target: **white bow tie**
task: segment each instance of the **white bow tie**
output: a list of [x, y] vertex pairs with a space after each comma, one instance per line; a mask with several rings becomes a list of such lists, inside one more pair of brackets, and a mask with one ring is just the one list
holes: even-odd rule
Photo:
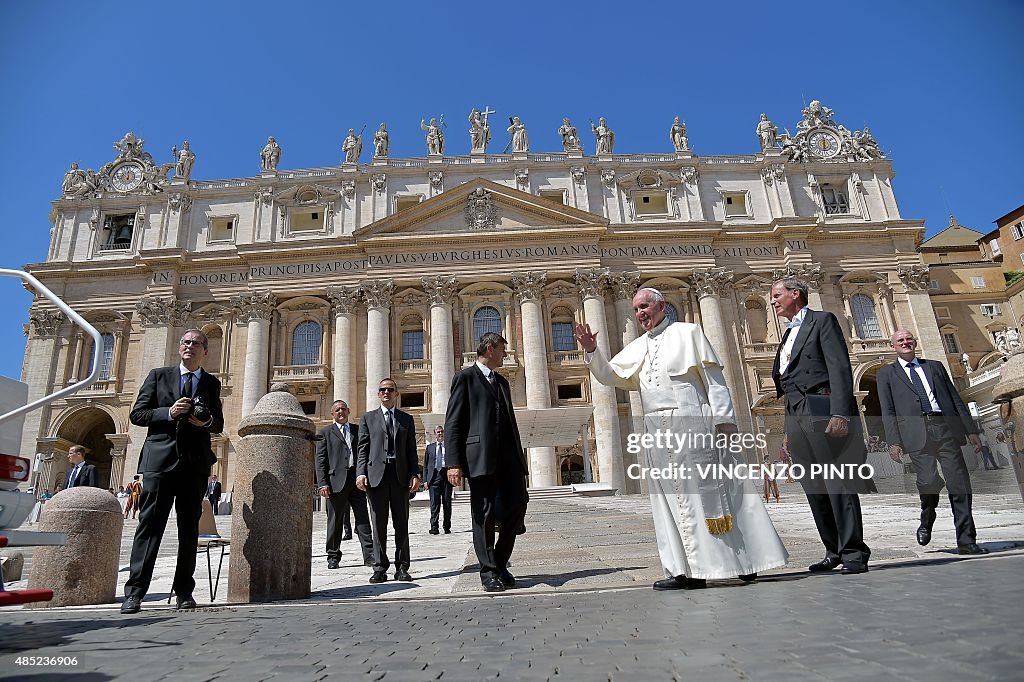
[[792, 329], [801, 326], [802, 320], [798, 318], [795, 318], [784, 324], [787, 328]]

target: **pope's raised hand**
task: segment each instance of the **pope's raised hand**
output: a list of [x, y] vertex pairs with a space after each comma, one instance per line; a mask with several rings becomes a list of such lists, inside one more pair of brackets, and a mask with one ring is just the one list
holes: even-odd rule
[[596, 339], [599, 332], [592, 331], [588, 324], [576, 324], [574, 332], [574, 336], [580, 344], [585, 352], [592, 353], [597, 349]]

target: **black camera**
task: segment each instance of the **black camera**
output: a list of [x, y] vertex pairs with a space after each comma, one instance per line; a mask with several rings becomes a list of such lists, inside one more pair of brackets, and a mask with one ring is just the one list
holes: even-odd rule
[[186, 419], [191, 415], [201, 422], [205, 423], [209, 421], [212, 415], [208, 406], [203, 401], [201, 397], [194, 397], [190, 399], [191, 403], [190, 410], [179, 418], [181, 419]]

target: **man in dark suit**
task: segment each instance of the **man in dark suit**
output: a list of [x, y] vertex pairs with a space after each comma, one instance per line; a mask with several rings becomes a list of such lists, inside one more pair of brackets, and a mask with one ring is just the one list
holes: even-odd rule
[[[877, 386], [886, 438], [891, 458], [899, 463], [904, 452], [909, 456], [914, 466], [921, 503], [921, 523], [916, 534], [918, 543], [923, 546], [930, 542], [941, 490], [946, 486], [952, 509], [959, 553], [969, 555], [989, 553], [976, 543], [976, 530], [971, 510], [972, 498], [969, 472], [960, 447], [970, 440], [976, 452], [981, 451], [981, 442], [972, 416], [960, 397], [942, 363], [916, 358], [917, 341], [911, 331], [897, 330], [891, 337], [891, 344], [898, 357], [897, 361], [878, 371]], [[941, 467], [945, 480], [937, 473], [936, 464]]]
[[[495, 332], [481, 335], [477, 350], [477, 362], [455, 374], [446, 413], [445, 440], [449, 482], [454, 486], [460, 486], [463, 474], [469, 478], [474, 546], [480, 566], [481, 583], [486, 592], [499, 592], [515, 585], [515, 579], [507, 567], [518, 531], [522, 528], [528, 502], [526, 480], [529, 471], [514, 412], [508, 381], [496, 372], [506, 356], [507, 341]], [[495, 522], [500, 524], [500, 534], [495, 542]], [[500, 497], [500, 510], [496, 509]]]
[[356, 529], [362, 550], [364, 565], [373, 565], [373, 543], [365, 492], [356, 487], [356, 450], [359, 428], [349, 422], [350, 409], [345, 401], [337, 400], [332, 404], [331, 413], [334, 418], [334, 423], [323, 428], [316, 446], [316, 477], [319, 494], [327, 500], [327, 535], [326, 548], [328, 569], [337, 569], [342, 555], [339, 544], [343, 538], [343, 519], [350, 506], [356, 518]]
[[870, 550], [863, 540], [863, 525], [858, 492], [874, 492], [874, 482], [848, 475], [841, 479], [809, 476], [812, 465], [861, 465], [867, 461], [858, 409], [853, 392], [852, 370], [847, 346], [839, 322], [831, 312], [810, 310], [807, 306], [807, 284], [791, 277], [775, 282], [771, 290], [772, 304], [778, 316], [789, 319], [775, 359], [773, 375], [778, 397], [785, 396], [786, 445], [795, 463], [804, 466], [808, 473], [801, 481], [818, 531], [826, 551], [825, 558], [809, 567], [812, 572], [831, 571], [841, 564], [844, 575], [867, 572]]
[[222, 492], [222, 485], [218, 480], [216, 474], [211, 474], [207, 490], [207, 497], [211, 505], [213, 514], [217, 516], [219, 502]]
[[80, 445], [74, 445], [69, 448], [68, 455], [68, 459], [72, 467], [68, 473], [65, 482], [65, 489], [81, 486], [99, 487], [97, 479], [97, 474], [95, 466], [84, 461], [85, 457], [85, 448]]
[[395, 536], [395, 580], [412, 581], [408, 570], [410, 563], [409, 535], [408, 530], [410, 493], [419, 489], [419, 467], [416, 449], [416, 429], [412, 416], [396, 408], [398, 393], [396, 381], [388, 377], [379, 382], [378, 393], [381, 407], [365, 414], [361, 420], [357, 447], [356, 486], [366, 493], [369, 504], [372, 529], [374, 570], [369, 583], [380, 583], [387, 580], [387, 570], [390, 564], [387, 554], [387, 527], [390, 510]]
[[448, 478], [448, 462], [445, 456], [444, 439], [444, 428], [440, 425], [435, 428], [435, 442], [428, 445], [426, 449], [424, 468], [424, 477], [428, 487], [430, 499], [430, 534], [439, 534], [439, 516], [443, 506], [443, 526], [445, 534], [451, 534], [451, 504], [453, 488]]
[[125, 586], [125, 599], [120, 612], [127, 614], [137, 613], [150, 584], [161, 541], [172, 504], [176, 510], [178, 541], [177, 563], [172, 585], [179, 609], [193, 609], [197, 606], [193, 596], [201, 502], [206, 491], [210, 470], [216, 459], [211, 446], [211, 433], [221, 433], [224, 423], [220, 395], [221, 386], [217, 378], [200, 368], [208, 350], [208, 340], [200, 330], [190, 329], [183, 334], [179, 346], [180, 365], [152, 369], [143, 383], [130, 414], [131, 424], [149, 427], [143, 446], [138, 470], [143, 476], [139, 521], [131, 551], [130, 574]]

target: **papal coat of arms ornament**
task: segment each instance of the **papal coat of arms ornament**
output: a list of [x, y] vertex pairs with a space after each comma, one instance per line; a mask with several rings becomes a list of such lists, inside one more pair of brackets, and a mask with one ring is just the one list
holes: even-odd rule
[[492, 202], [491, 192], [482, 187], [478, 187], [469, 194], [468, 203], [465, 209], [465, 216], [467, 227], [474, 230], [493, 229], [497, 226], [497, 209]]

